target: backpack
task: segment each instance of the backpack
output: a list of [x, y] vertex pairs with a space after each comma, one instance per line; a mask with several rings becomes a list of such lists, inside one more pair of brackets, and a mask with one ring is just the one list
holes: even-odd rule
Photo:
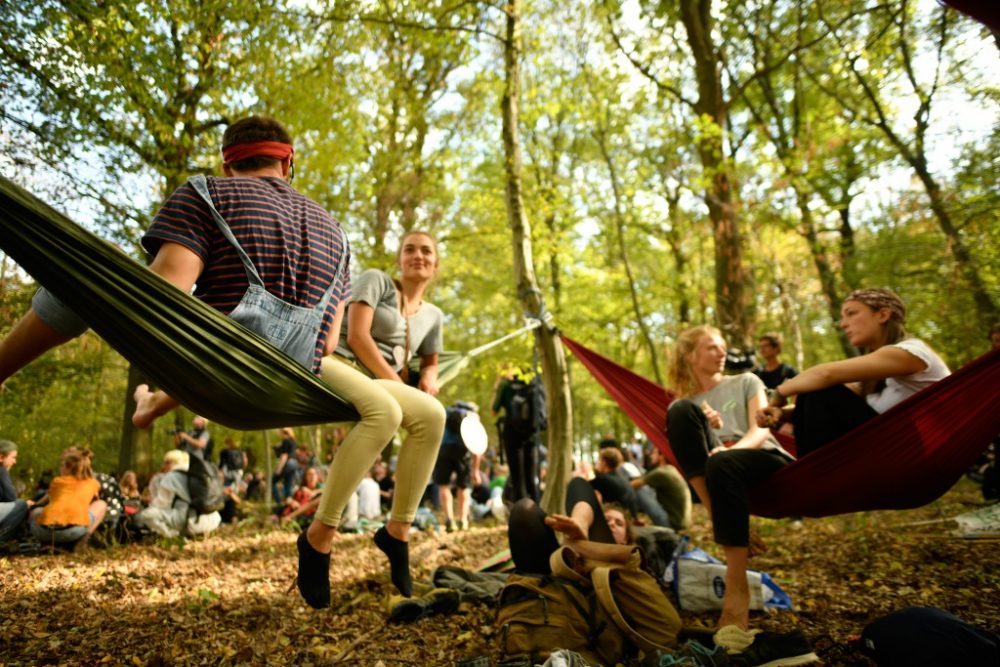
[[946, 611], [931, 607], [914, 607], [895, 611], [872, 622], [865, 627], [858, 642], [858, 647], [862, 653], [876, 662], [879, 667], [920, 667], [947, 664], [969, 666], [1000, 666], [1000, 637], [984, 629], [972, 626]]
[[557, 647], [578, 652], [591, 662], [614, 664], [639, 650], [649, 652], [668, 649], [675, 645], [681, 625], [680, 617], [655, 578], [642, 568], [642, 550], [632, 545], [615, 545], [581, 541], [559, 548], [550, 557], [552, 575], [511, 575], [500, 596], [497, 622], [500, 658], [524, 656], [532, 660], [546, 657]]
[[511, 574], [500, 593], [497, 620], [500, 661], [526, 657], [533, 664], [541, 664], [556, 648], [566, 648], [580, 653], [589, 663], [614, 664], [622, 659], [625, 649], [624, 636], [601, 609], [594, 590], [562, 578], [548, 575]]
[[198, 515], [207, 514], [221, 510], [225, 505], [224, 491], [218, 468], [209, 461], [205, 460], [198, 456], [190, 456], [187, 474], [188, 491], [190, 498], [190, 506]]
[[506, 419], [505, 428], [520, 434], [532, 434], [547, 430], [547, 413], [546, 394], [540, 376], [536, 374], [529, 383], [519, 379], [512, 380], [511, 387], [514, 393], [510, 405], [510, 409]]

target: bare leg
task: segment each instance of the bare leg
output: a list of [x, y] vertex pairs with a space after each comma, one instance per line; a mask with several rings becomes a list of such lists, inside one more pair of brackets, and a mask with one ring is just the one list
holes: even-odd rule
[[307, 539], [311, 547], [318, 552], [324, 554], [330, 553], [333, 540], [337, 533], [337, 527], [331, 527], [318, 520], [314, 520], [310, 525], [306, 533]]
[[105, 517], [108, 507], [106, 502], [102, 500], [94, 500], [89, 507], [89, 513], [94, 515], [93, 521], [88, 525], [87, 532], [88, 537], [94, 533]]
[[[449, 523], [455, 520], [454, 510], [453, 495], [450, 486], [447, 484], [442, 484], [439, 488], [439, 498], [445, 519]], [[458, 504], [461, 508], [461, 499]], [[459, 513], [461, 516], [461, 511]]]
[[136, 388], [133, 396], [136, 403], [136, 409], [132, 418], [133, 424], [139, 428], [147, 428], [159, 417], [177, 408], [180, 403], [162, 391], [151, 392], [147, 384], [139, 384]]
[[398, 540], [405, 542], [409, 542], [410, 530], [410, 523], [390, 519], [386, 524], [387, 532]]
[[697, 477], [693, 477], [688, 480], [697, 493], [702, 504], [705, 508], [711, 518], [712, 513], [711, 508], [711, 501], [707, 486], [706, 480], [704, 476]]
[[45, 352], [72, 339], [61, 334], [40, 319], [34, 311], [29, 309], [0, 343], [0, 384]]
[[458, 519], [463, 528], [468, 526], [469, 519], [469, 512], [471, 496], [471, 489], [468, 488], [458, 489], [457, 504], [457, 511]]
[[750, 595], [747, 577], [748, 547], [723, 546], [727, 566], [722, 611], [718, 624], [720, 628], [729, 625], [735, 625], [746, 631], [749, 627], [749, 613]]

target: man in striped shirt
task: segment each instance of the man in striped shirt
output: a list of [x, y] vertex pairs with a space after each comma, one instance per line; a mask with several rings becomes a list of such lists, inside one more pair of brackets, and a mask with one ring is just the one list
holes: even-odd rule
[[[224, 170], [227, 178], [207, 178], [212, 201], [257, 270], [268, 293], [297, 306], [313, 307], [320, 302], [336, 274], [340, 261], [348, 262], [345, 234], [325, 210], [292, 188], [288, 183], [293, 167], [293, 150], [288, 132], [274, 119], [252, 115], [228, 126], [223, 139]], [[141, 243], [154, 258], [149, 268], [185, 292], [190, 292], [223, 313], [230, 314], [241, 301], [250, 281], [236, 249], [225, 238], [206, 203], [187, 182], [171, 195], [155, 217]], [[83, 333], [87, 324], [42, 288], [36, 295], [31, 308], [0, 344], [0, 383], [47, 350]], [[350, 271], [344, 270], [333, 290], [315, 342], [312, 369], [318, 370], [328, 333], [339, 330], [346, 298], [350, 295]], [[136, 391], [137, 409], [132, 421], [142, 428], [177, 405], [170, 397], [141, 385]]]

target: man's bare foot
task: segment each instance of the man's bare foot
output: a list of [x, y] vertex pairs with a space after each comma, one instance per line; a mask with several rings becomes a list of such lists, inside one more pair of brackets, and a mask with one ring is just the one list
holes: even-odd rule
[[148, 428], [156, 419], [177, 407], [179, 403], [162, 391], [152, 392], [147, 384], [138, 384], [133, 395], [136, 405], [136, 409], [132, 417], [133, 424], [138, 428]]

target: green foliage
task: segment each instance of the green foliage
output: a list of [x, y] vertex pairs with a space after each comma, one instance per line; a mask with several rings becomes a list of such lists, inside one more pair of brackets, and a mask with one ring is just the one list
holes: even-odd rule
[[[695, 109], [698, 78], [678, 3], [531, 3], [525, 12], [521, 109], [524, 201], [531, 224], [535, 271], [546, 305], [561, 330], [650, 378], [665, 343], [687, 325], [718, 320], [716, 246], [705, 189], [716, 173], [701, 164], [707, 145], [732, 177], [734, 215], [746, 234], [757, 331], [778, 330], [786, 335], [786, 356], [806, 365], [842, 356], [835, 319], [841, 295], [857, 285], [889, 285], [899, 290], [910, 306], [910, 327], [959, 365], [986, 348], [968, 268], [975, 270], [993, 304], [1000, 303], [1000, 95], [990, 72], [996, 49], [983, 31], [951, 13], [908, 1], [860, 8], [831, 0], [802, 4], [774, 0], [710, 5], [721, 60], [725, 123]], [[396, 238], [407, 229], [427, 228], [439, 238], [442, 267], [428, 297], [446, 312], [445, 347], [467, 351], [523, 325], [504, 199], [504, 159], [500, 128], [502, 10], [486, 3], [412, 2], [224, 3], [220, 0], [84, 4], [46, 1], [0, 4], [5, 35], [0, 52], [0, 165], [105, 235], [132, 248], [157, 202], [190, 173], [217, 171], [222, 126], [247, 112], [271, 113], [286, 122], [296, 140], [296, 186], [330, 210], [351, 236], [356, 265], [393, 269]], [[68, 443], [94, 446], [101, 469], [116, 468], [125, 364], [90, 334], [43, 358], [8, 382], [0, 401], [0, 435], [22, 442], [21, 473], [49, 467]], [[488, 408], [496, 376], [510, 363], [533, 364], [533, 335], [526, 334], [474, 359], [460, 379], [443, 389], [441, 401], [473, 400]], [[576, 439], [581, 452], [604, 430], [625, 436], [633, 429], [596, 384], [570, 359]], [[0, 276], [0, 333], [27, 305], [34, 286], [13, 274], [5, 261]], [[263, 470], [275, 434], [233, 432], [212, 426], [217, 449], [233, 436]], [[913, 165], [920, 152], [956, 230], [947, 236]], [[302, 430], [300, 438], [328, 452], [333, 426]], [[163, 425], [153, 430], [154, 461], [173, 444]], [[955, 238], [970, 250], [966, 261], [953, 253]], [[877, 84], [867, 97], [858, 77]], [[180, 412], [176, 423], [187, 427], [191, 414]], [[879, 108], [893, 134], [879, 126]]]

